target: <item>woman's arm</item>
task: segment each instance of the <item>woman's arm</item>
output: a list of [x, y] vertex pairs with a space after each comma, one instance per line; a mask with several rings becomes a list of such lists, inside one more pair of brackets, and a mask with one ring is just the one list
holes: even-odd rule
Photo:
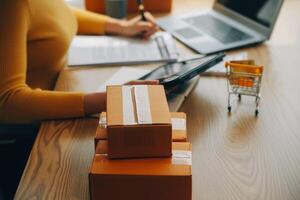
[[85, 10], [72, 7], [70, 7], [76, 18], [78, 26], [78, 31], [77, 33], [82, 35], [89, 34], [105, 34], [106, 30], [106, 25], [109, 19], [107, 16], [98, 14], [88, 11]]
[[[27, 35], [29, 24], [29, 15], [27, 1], [21, 0], [8, 0], [1, 2], [0, 11], [1, 15], [0, 20], [0, 25], [1, 29], [0, 34], [0, 122], [11, 123], [25, 123], [47, 119], [58, 119], [76, 117], [83, 117], [85, 114], [85, 101], [90, 98], [88, 96], [82, 93], [56, 92], [52, 91], [45, 91], [38, 89], [32, 89], [26, 85], [27, 55]], [[87, 111], [93, 113], [101, 111], [105, 107], [105, 103], [100, 103], [105, 101], [105, 94], [97, 93], [99, 103], [90, 110]]]
[[1, 3], [0, 10], [1, 15], [0, 20], [0, 27], [2, 27], [0, 34], [0, 122], [9, 123], [28, 123], [48, 119], [58, 119], [78, 117], [82, 117], [88, 114], [98, 113], [105, 110], [106, 102], [106, 93], [95, 93], [87, 94], [72, 92], [60, 92], [48, 91], [37, 89], [32, 89], [26, 84], [27, 58], [27, 35], [29, 24], [29, 11], [27, 1], [19, 0], [12, 1], [8, 0]]
[[75, 16], [77, 20], [78, 26], [78, 33], [83, 35], [88, 34], [115, 34], [127, 36], [135, 36], [143, 33], [146, 38], [152, 35], [158, 29], [155, 23], [154, 19], [150, 13], [145, 13], [147, 21], [141, 21], [140, 16], [134, 18], [130, 20], [121, 20], [112, 18], [104, 15], [98, 14], [88, 11], [72, 7], [71, 9]]

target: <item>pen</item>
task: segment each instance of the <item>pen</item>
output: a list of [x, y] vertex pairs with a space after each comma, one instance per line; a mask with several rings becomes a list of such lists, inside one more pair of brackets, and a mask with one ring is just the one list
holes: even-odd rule
[[141, 17], [142, 21], [147, 21], [145, 17], [144, 11], [145, 13], [144, 9], [143, 0], [137, 0], [138, 7]]

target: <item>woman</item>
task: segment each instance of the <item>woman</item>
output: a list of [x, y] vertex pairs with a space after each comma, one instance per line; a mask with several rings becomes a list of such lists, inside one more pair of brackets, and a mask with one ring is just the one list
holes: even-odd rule
[[26, 130], [22, 127], [22, 132], [14, 136], [14, 130], [8, 132], [6, 126], [1, 127], [3, 123], [13, 124], [30, 123], [47, 119], [56, 119], [76, 117], [82, 117], [86, 115], [99, 112], [105, 109], [106, 93], [92, 93], [88, 94], [72, 92], [56, 92], [52, 91], [59, 73], [66, 64], [66, 54], [71, 41], [75, 34], [117, 34], [127, 36], [142, 35], [146, 38], [150, 36], [157, 30], [150, 13], [146, 15], [149, 22], [141, 22], [138, 17], [128, 21], [123, 21], [81, 10], [67, 7], [63, 0], [1, 0], [0, 5], [0, 137], [2, 128], [11, 141], [13, 136], [14, 144], [2, 145], [0, 138], [0, 184], [0, 198], [12, 199], [15, 190], [28, 156], [29, 151], [37, 130], [35, 126]]
[[105, 109], [105, 93], [94, 93], [88, 94], [73, 92], [56, 92], [52, 91], [59, 73], [66, 64], [66, 54], [71, 41], [75, 34], [115, 34], [127, 36], [136, 36], [142, 34], [146, 38], [152, 35], [157, 29], [150, 14], [146, 14], [148, 21], [140, 21], [138, 17], [128, 21], [123, 21], [105, 16], [69, 7], [61, 0], [1, 0], [0, 14], [0, 122], [5, 123], [28, 123], [48, 119], [55, 119], [75, 117], [82, 117], [86, 115], [99, 112]]

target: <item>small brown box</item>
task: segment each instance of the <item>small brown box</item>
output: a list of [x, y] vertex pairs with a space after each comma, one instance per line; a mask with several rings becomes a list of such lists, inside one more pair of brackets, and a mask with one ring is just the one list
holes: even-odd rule
[[172, 131], [171, 122], [171, 118], [163, 86], [159, 85], [137, 85], [133, 86], [107, 86], [107, 129], [108, 151], [108, 158], [129, 158], [162, 157], [167, 157], [171, 156]]
[[[172, 142], [187, 142], [186, 120], [186, 114], [182, 112], [171, 112], [172, 130]], [[107, 140], [106, 118], [106, 112], [102, 112], [100, 115], [99, 121], [99, 125], [97, 128], [95, 137], [94, 141], [95, 145], [95, 149], [99, 140]]]
[[94, 139], [95, 149], [99, 141], [103, 140], [107, 140], [107, 129], [102, 127], [99, 127], [98, 125], [96, 132], [96, 134]]
[[[144, 3], [145, 9], [150, 12], [170, 12], [172, 7], [172, 0], [166, 0], [160, 1], [162, 0], [145, 0]], [[85, 5], [87, 9], [88, 10], [99, 13], [104, 14], [105, 14], [105, 0], [85, 0]], [[131, 13], [137, 13], [138, 9], [138, 7], [136, 1], [137, 0], [128, 0], [128, 12]]]
[[[144, 6], [146, 11], [153, 12], [170, 12], [172, 8], [172, 0], [144, 0]], [[137, 1], [135, 0], [128, 0], [128, 12], [131, 13], [136, 13], [138, 12], [138, 8]]]
[[[107, 155], [101, 154], [95, 155], [93, 162], [90, 169], [89, 179], [90, 189], [90, 198], [93, 200], [101, 199], [106, 200], [117, 200], [122, 199], [139, 200], [143, 199], [144, 200], [191, 200], [192, 194], [191, 144], [189, 143], [180, 142], [172, 144], [173, 152], [172, 158], [156, 158], [134, 159], [108, 159]], [[105, 148], [102, 148], [103, 153], [105, 153]]]

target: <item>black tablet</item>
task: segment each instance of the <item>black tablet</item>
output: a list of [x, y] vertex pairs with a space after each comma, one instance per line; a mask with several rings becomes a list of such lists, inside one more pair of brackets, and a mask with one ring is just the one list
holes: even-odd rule
[[173, 87], [185, 82], [200, 74], [223, 60], [223, 57], [226, 55], [223, 53], [218, 53], [218, 54], [206, 56], [198, 58], [191, 59], [178, 62], [166, 64], [162, 66], [161, 66], [142, 77], [140, 80], [159, 80], [160, 84], [164, 85], [166, 89], [167, 88]]

